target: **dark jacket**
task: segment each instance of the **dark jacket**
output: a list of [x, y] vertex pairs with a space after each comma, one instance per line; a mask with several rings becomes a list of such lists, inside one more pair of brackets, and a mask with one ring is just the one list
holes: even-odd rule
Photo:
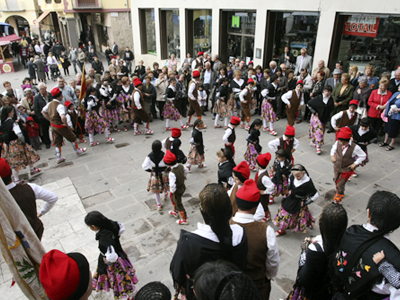
[[133, 73], [140, 78], [140, 77], [146, 73], [145, 68], [145, 66], [143, 66], [137, 65], [135, 68]]
[[392, 78], [390, 81], [390, 83], [388, 89], [393, 94], [399, 91], [399, 87], [400, 83], [396, 85], [395, 78]]
[[129, 61], [132, 61], [134, 59], [134, 55], [132, 51], [130, 49], [129, 51], [125, 51], [124, 53], [123, 60], [131, 62]]
[[[44, 120], [43, 119], [47, 121], [42, 114], [42, 110], [45, 105], [47, 104], [40, 93], [38, 93], [34, 98], [34, 109], [35, 115], [39, 117], [40, 121]], [[48, 92], [48, 102], [52, 101], [53, 99], [53, 98], [50, 92]]]
[[104, 72], [104, 68], [102, 63], [99, 59], [97, 62], [97, 64], [94, 60], [92, 63], [92, 66], [95, 71], [96, 74], [102, 74]]
[[[363, 88], [360, 88], [359, 84], [355, 89], [353, 95], [353, 99], [358, 100], [359, 102], [358, 107], [363, 108], [368, 108], [368, 100], [371, 94], [372, 90], [368, 85]], [[358, 89], [361, 89], [361, 93], [359, 95], [358, 93]]]
[[322, 124], [326, 124], [330, 119], [330, 115], [333, 110], [334, 106], [334, 104], [332, 96], [331, 95], [326, 105], [323, 101], [323, 95], [318, 95], [317, 97], [313, 97], [307, 104], [310, 110], [313, 114], [318, 113], [318, 117], [320, 120]]

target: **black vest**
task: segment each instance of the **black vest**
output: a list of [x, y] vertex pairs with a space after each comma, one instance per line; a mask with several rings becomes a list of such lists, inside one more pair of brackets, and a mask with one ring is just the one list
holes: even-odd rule
[[273, 98], [276, 97], [276, 93], [277, 91], [275, 87], [270, 83], [269, 83], [266, 88], [268, 89], [268, 93], [267, 97], [269, 98]]
[[234, 143], [236, 139], [235, 130], [235, 128], [231, 128], [231, 132], [232, 131], [230, 136], [228, 138], [228, 142], [230, 143]]

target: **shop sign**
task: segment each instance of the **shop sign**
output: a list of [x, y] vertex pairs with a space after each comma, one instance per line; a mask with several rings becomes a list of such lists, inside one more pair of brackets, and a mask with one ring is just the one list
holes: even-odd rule
[[372, 17], [358, 17], [348, 16], [346, 21], [344, 25], [343, 34], [348, 35], [360, 36], [369, 37], [376, 37], [377, 35], [379, 24], [380, 18]]
[[14, 72], [13, 64], [11, 63], [3, 63], [0, 65], [1, 67], [1, 73], [9, 73]]
[[234, 28], [238, 28], [239, 30], [240, 26], [240, 16], [232, 16], [232, 23], [231, 27]]

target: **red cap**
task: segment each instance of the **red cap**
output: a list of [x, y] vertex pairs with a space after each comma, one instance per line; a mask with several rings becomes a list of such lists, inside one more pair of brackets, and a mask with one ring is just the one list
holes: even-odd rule
[[26, 122], [30, 122], [30, 121], [34, 122], [34, 120], [30, 115], [26, 120]]
[[359, 102], [360, 101], [354, 99], [349, 102], [349, 106], [352, 105], [358, 106]]
[[251, 78], [249, 78], [247, 82], [248, 84], [251, 83], [253, 84], [254, 82], [255, 81]]
[[171, 129], [171, 136], [175, 138], [179, 138], [181, 135], [181, 130], [182, 129], [178, 128], [175, 127]]
[[43, 256], [39, 272], [39, 279], [49, 299], [65, 300], [70, 299], [80, 299], [87, 291], [89, 283], [89, 265], [85, 257], [79, 253], [72, 253], [66, 254], [58, 250], [52, 250]]
[[338, 139], [341, 139], [350, 140], [352, 134], [352, 130], [348, 127], [342, 127], [344, 128], [340, 128], [338, 132], [338, 136], [337, 134]]
[[257, 187], [257, 186], [256, 182], [252, 179], [250, 179], [245, 181], [243, 187], [239, 188], [236, 193], [236, 199], [235, 199], [237, 206], [238, 204], [239, 209], [246, 210], [251, 209], [258, 206], [260, 198], [260, 191]]
[[65, 105], [68, 110], [69, 108], [73, 103], [69, 101], [65, 101], [64, 105]]
[[257, 162], [261, 167], [266, 168], [268, 165], [271, 159], [271, 154], [268, 152], [264, 154], [260, 154], [257, 158]]
[[62, 96], [62, 93], [59, 88], [60, 87], [56, 87], [51, 90], [51, 94], [53, 97], [54, 98], [58, 98], [61, 94]]
[[201, 56], [205, 53], [203, 51], [199, 51], [198, 54], [198, 56]]
[[239, 125], [241, 120], [240, 119], [240, 118], [236, 116], [232, 116], [230, 122], [232, 125]]
[[248, 61], [250, 62], [247, 64], [251, 65], [249, 64], [254, 64], [253, 61]]
[[133, 82], [134, 86], [136, 87], [140, 85], [142, 85], [142, 81], [138, 78], [135, 78]]
[[0, 157], [0, 177], [3, 178], [7, 177], [11, 173], [11, 169], [6, 159]]
[[193, 73], [193, 78], [201, 77], [200, 76], [200, 72], [198, 70], [194, 70]]
[[293, 126], [289, 125], [286, 127], [285, 134], [284, 132], [285, 136], [289, 136], [294, 137], [295, 135], [295, 128]]
[[164, 156], [163, 161], [164, 159], [165, 164], [170, 165], [174, 165], [176, 162], [176, 155], [174, 154], [169, 150], [167, 150], [165, 155]]
[[248, 163], [245, 161], [241, 161], [237, 166], [233, 168], [234, 173], [240, 175], [245, 179], [240, 181], [244, 182], [242, 181], [249, 179], [250, 175], [250, 169]]
[[296, 84], [296, 85], [301, 84], [303, 87], [304, 85], [304, 84], [303, 80], [298, 80]]

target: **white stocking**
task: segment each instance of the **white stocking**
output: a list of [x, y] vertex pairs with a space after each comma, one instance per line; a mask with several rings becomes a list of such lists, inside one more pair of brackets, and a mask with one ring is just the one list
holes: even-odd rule
[[224, 126], [227, 127], [228, 125], [228, 117], [225, 117], [224, 120]]
[[14, 178], [14, 182], [19, 181], [19, 172], [17, 170], [13, 169], [12, 170], [12, 174]]
[[169, 127], [170, 119], [166, 119], [166, 127]]
[[29, 166], [31, 172], [34, 168], [33, 164], [30, 164]]
[[107, 139], [109, 136], [108, 132], [109, 134], [109, 130], [108, 126], [104, 132], [105, 139]]
[[183, 123], [181, 117], [178, 121], [180, 124], [180, 126], [183, 126]]
[[269, 128], [272, 132], [274, 129], [273, 125], [274, 123], [273, 122], [269, 122], [269, 124], [270, 128]]
[[160, 205], [161, 203], [160, 198], [160, 194], [158, 193], [153, 194], [155, 195], [155, 197], [157, 205]]
[[94, 138], [94, 134], [93, 133], [89, 133], [89, 139], [90, 143], [93, 143]]
[[219, 125], [218, 124], [219, 116], [219, 114], [216, 114], [215, 117], [214, 127], [215, 126]]
[[267, 120], [265, 119], [263, 119], [263, 124], [264, 128], [267, 128], [268, 127]]

